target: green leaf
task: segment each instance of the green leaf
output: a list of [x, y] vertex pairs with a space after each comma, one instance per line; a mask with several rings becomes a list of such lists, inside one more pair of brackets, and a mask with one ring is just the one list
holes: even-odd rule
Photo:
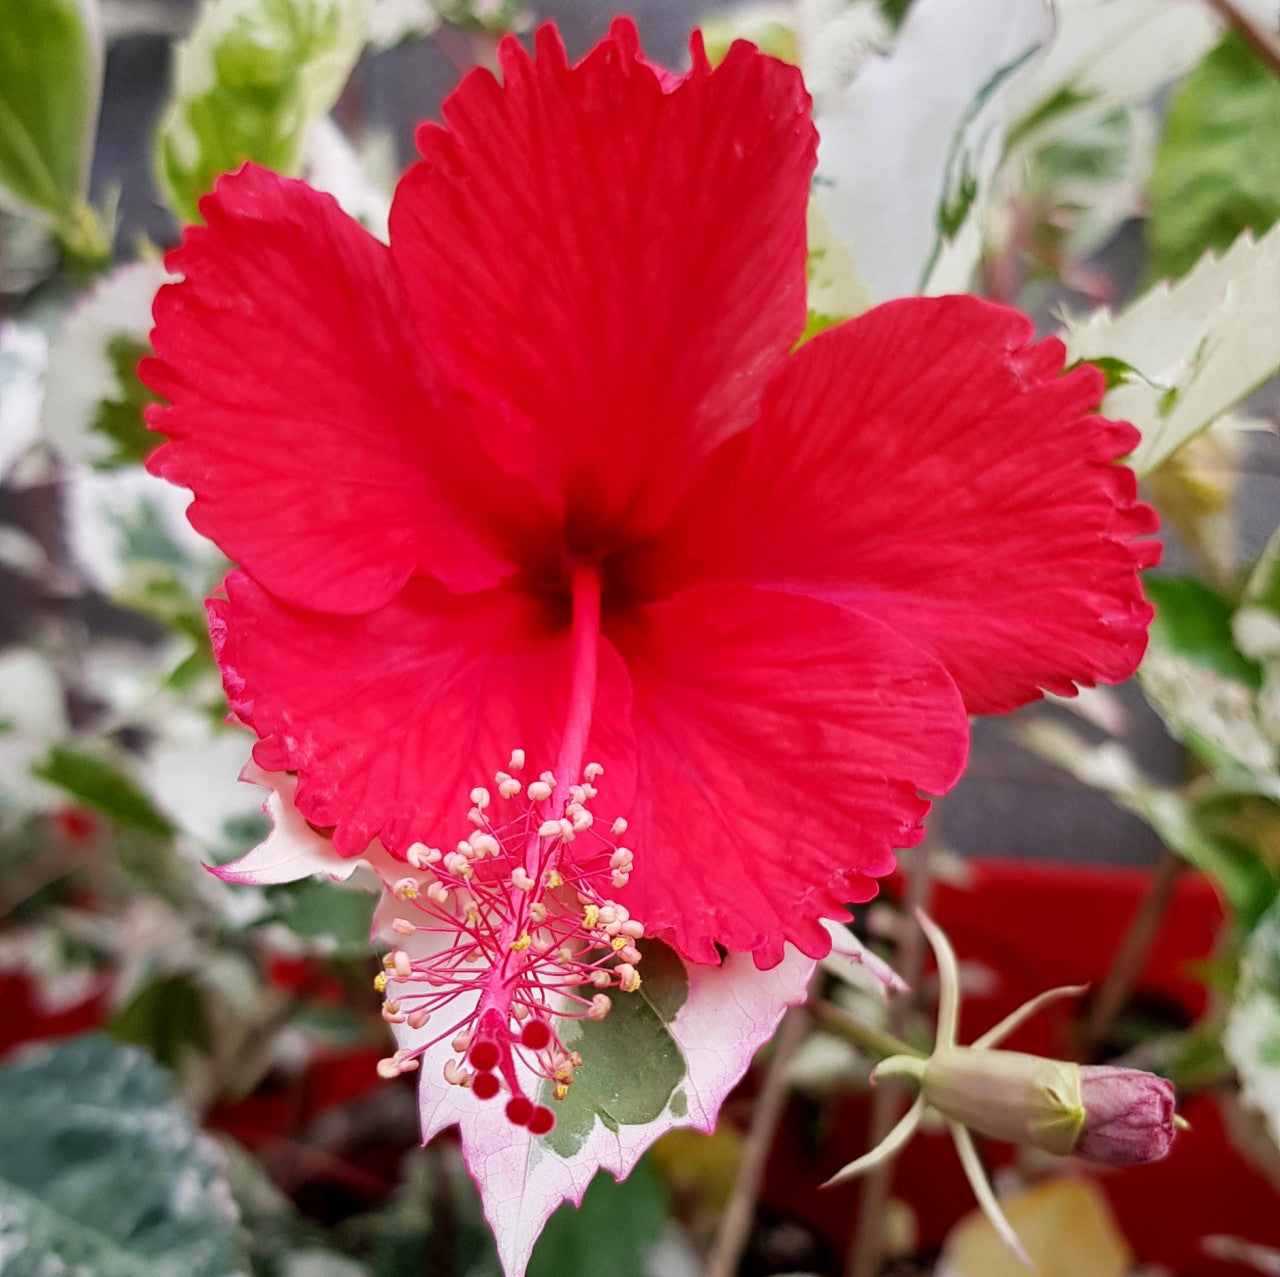
[[622, 1184], [603, 1172], [596, 1174], [578, 1209], [566, 1203], [549, 1219], [531, 1257], [526, 1277], [563, 1277], [605, 1271], [612, 1277], [643, 1277], [648, 1270], [647, 1259], [666, 1222], [666, 1202], [662, 1184], [648, 1158], [642, 1159]]
[[1280, 225], [1258, 240], [1243, 234], [1220, 259], [1208, 255], [1178, 284], [1157, 284], [1118, 316], [1100, 307], [1082, 321], [1068, 320], [1066, 337], [1071, 361], [1106, 362], [1109, 379], [1118, 373], [1121, 384], [1110, 386], [1101, 406], [1106, 416], [1131, 421], [1143, 435], [1128, 463], [1140, 477], [1147, 474], [1239, 402], [1280, 368], [1280, 345], [1275, 341], [1277, 302], [1280, 292]]
[[116, 1041], [146, 1049], [158, 1063], [173, 1070], [180, 1065], [185, 1053], [193, 1049], [207, 1050], [212, 1039], [206, 993], [190, 974], [181, 973], [159, 979], [144, 987], [111, 1018], [106, 1030]]
[[157, 809], [145, 793], [113, 764], [98, 757], [62, 746], [54, 746], [44, 761], [32, 769], [35, 775], [59, 787], [77, 799], [121, 824], [161, 837], [172, 835], [174, 827]]
[[197, 201], [212, 188], [216, 178], [250, 160], [289, 175], [299, 171], [308, 126], [331, 109], [362, 49], [367, 6], [360, 0], [207, 0], [194, 32], [177, 51], [174, 96], [157, 137], [157, 168], [160, 184], [180, 219], [198, 221]]
[[1149, 244], [1152, 277], [1179, 277], [1194, 266], [1206, 249], [1224, 250], [1247, 228], [1260, 235], [1280, 218], [1280, 81], [1239, 34], [1230, 31], [1189, 76], [1171, 102], [1150, 185]]
[[102, 77], [102, 37], [95, 7], [87, 0], [4, 0], [0, 7], [0, 186], [21, 201], [47, 213], [59, 221], [69, 221], [81, 205], [87, 185]]
[[[554, 1152], [567, 1159], [581, 1148], [598, 1120], [614, 1132], [622, 1125], [641, 1125], [659, 1118], [687, 1073], [686, 1061], [669, 1027], [688, 997], [688, 978], [682, 961], [666, 946], [651, 941], [644, 943], [643, 983], [636, 993], [609, 992], [614, 1008], [603, 1020], [570, 1020], [561, 1035], [566, 1050], [579, 1052], [586, 1063], [577, 1071], [567, 1095], [556, 1107], [556, 1126], [544, 1141]], [[541, 1099], [549, 1103], [550, 1086]]]
[[141, 464], [156, 446], [157, 438], [145, 425], [144, 409], [160, 400], [143, 385], [137, 373], [139, 361], [151, 353], [149, 344], [121, 335], [110, 339], [106, 349], [106, 355], [119, 388], [117, 396], [100, 402], [93, 428], [111, 442], [114, 451], [102, 467], [111, 469], [130, 464]]
[[1273, 1140], [1280, 1146], [1280, 900], [1277, 900], [1258, 923], [1248, 941], [1243, 955], [1240, 980], [1224, 1034], [1224, 1046], [1239, 1075], [1243, 1101], [1261, 1113]]
[[371, 893], [354, 887], [342, 886], [322, 878], [309, 878], [272, 887], [269, 891], [275, 920], [326, 953], [343, 956], [367, 956], [371, 953], [370, 942], [371, 919], [376, 899]]
[[107, 1277], [225, 1277], [246, 1271], [237, 1245], [235, 1210], [216, 1158], [175, 1100], [168, 1076], [143, 1054], [96, 1036], [71, 1041], [48, 1054], [0, 1070], [0, 1252], [6, 1277], [42, 1277], [53, 1272]]

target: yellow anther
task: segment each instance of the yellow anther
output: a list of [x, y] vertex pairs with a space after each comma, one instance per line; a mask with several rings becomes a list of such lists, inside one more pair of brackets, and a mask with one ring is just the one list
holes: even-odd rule
[[374, 978], [373, 983], [374, 989], [379, 993], [385, 992], [388, 981], [387, 973], [381, 970]]
[[556, 889], [563, 886], [564, 880], [557, 870], [552, 869], [547, 878], [547, 887], [552, 890]]
[[625, 993], [635, 992], [641, 985], [642, 981], [640, 976], [633, 965], [623, 962], [616, 967], [614, 973], [618, 979], [618, 987]]
[[473, 904], [466, 909], [466, 920], [471, 925], [477, 924], [480, 918], [480, 913], [476, 906]]
[[595, 929], [599, 919], [600, 907], [594, 904], [587, 904], [584, 908], [584, 926], [589, 930]]
[[627, 946], [628, 942], [627, 938], [620, 935], [614, 937], [611, 942], [612, 949], [616, 952], [621, 950]]
[[529, 949], [532, 943], [532, 939], [527, 931], [522, 931], [519, 937], [510, 943], [510, 950], [514, 952], [522, 952]]
[[564, 1100], [567, 1096], [569, 1089], [568, 1084], [564, 1082], [557, 1082], [554, 1088], [553, 1095], [556, 1100]]

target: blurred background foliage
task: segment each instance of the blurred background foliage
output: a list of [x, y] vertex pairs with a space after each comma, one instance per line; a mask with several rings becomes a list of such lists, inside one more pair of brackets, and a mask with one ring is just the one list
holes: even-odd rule
[[[455, 1146], [417, 1147], [413, 1087], [375, 1080], [387, 1030], [376, 1009], [368, 884], [315, 881], [265, 889], [223, 886], [201, 867], [238, 856], [264, 834], [260, 791], [235, 782], [248, 748], [229, 726], [201, 607], [228, 565], [186, 526], [183, 497], [144, 475], [146, 392], [136, 376], [167, 248], [219, 174], [249, 158], [325, 187], [379, 235], [412, 125], [468, 66], [491, 63], [497, 36], [555, 17], [578, 54], [605, 28], [601, 6], [467, 0], [2, 0], [0, 19], [0, 918], [0, 1270], [15, 1277], [52, 1271], [344, 1277], [496, 1272], [494, 1250]], [[898, 1031], [927, 1041], [928, 983], [895, 901], [927, 899], [986, 956], [977, 987], [1011, 977], [1017, 923], [1038, 967], [1098, 983], [1042, 1049], [1141, 1063], [1173, 1077], [1209, 1135], [1181, 1165], [1193, 1196], [1229, 1182], [1240, 1203], [1264, 1201], [1280, 1181], [1280, 455], [1280, 229], [1280, 21], [1272, 6], [1171, 0], [1059, 0], [1054, 26], [1003, 62], [997, 49], [1037, 5], [951, 0], [802, 0], [706, 14], [690, 3], [637, 5], [649, 49], [671, 63], [700, 19], [714, 54], [739, 34], [804, 67], [824, 144], [811, 221], [810, 334], [899, 292], [969, 289], [1024, 307], [1108, 376], [1107, 412], [1137, 422], [1145, 438], [1133, 461], [1165, 523], [1166, 565], [1149, 583], [1159, 615], [1136, 683], [980, 726], [970, 777], [937, 813], [943, 837], [859, 924], [918, 990], [891, 1012], [834, 978], [822, 991], [838, 1013], [809, 1035], [787, 1072], [792, 1091], [741, 1271], [1003, 1273], [936, 1166], [921, 1193], [872, 1185], [855, 1233], [852, 1194], [799, 1203], [867, 1132], [866, 1061], [839, 1035], [839, 1015], [896, 1019]], [[555, 1215], [532, 1261], [536, 1274], [695, 1272], [732, 1196], [758, 1078], [751, 1075], [714, 1136], [669, 1135], [623, 1187], [600, 1176], [580, 1209]], [[1202, 1211], [1181, 1251], [1164, 1250], [1111, 1185], [1103, 1196], [1026, 1159], [1004, 1167], [1027, 1233], [1064, 1274], [1125, 1273], [1144, 1261], [1187, 1274], [1280, 1270], [1279, 1213], [1241, 1216], [1225, 1238]], [[1097, 860], [1143, 866], [1109, 879]], [[1038, 879], [1026, 859], [1067, 863]], [[1142, 999], [1167, 976], [1165, 1003]]]

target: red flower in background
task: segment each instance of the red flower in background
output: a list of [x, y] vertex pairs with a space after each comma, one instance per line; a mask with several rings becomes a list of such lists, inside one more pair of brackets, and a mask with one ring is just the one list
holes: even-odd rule
[[423, 157], [398, 186], [387, 248], [309, 187], [251, 167], [221, 181], [168, 264], [184, 280], [161, 291], [146, 382], [169, 402], [150, 422], [169, 436], [150, 469], [195, 491], [191, 521], [243, 566], [210, 605], [214, 637], [234, 712], [261, 737], [254, 756], [265, 769], [298, 772], [297, 808], [351, 857], [377, 837], [395, 854], [439, 835], [467, 791], [521, 746], [532, 760], [600, 760], [637, 852], [621, 901], [692, 961], [715, 961], [717, 943], [776, 963], [785, 940], [816, 956], [830, 944], [818, 921], [871, 894], [899, 848], [918, 842], [927, 800], [956, 781], [967, 753], [967, 714], [1005, 711], [1040, 695], [1127, 676], [1142, 656], [1149, 613], [1136, 576], [1157, 554], [1131, 472], [1112, 463], [1137, 443], [1134, 429], [1090, 415], [1104, 384], [1091, 367], [1061, 375], [1065, 351], [1013, 311], [970, 297], [898, 300], [794, 348], [805, 324], [805, 215], [816, 142], [799, 73], [740, 42], [714, 71], [694, 38], [692, 71], [678, 79], [645, 61], [632, 23], [625, 21], [573, 68], [553, 28], [539, 31], [536, 62], [512, 39], [499, 50], [505, 83], [473, 71], [417, 138]]

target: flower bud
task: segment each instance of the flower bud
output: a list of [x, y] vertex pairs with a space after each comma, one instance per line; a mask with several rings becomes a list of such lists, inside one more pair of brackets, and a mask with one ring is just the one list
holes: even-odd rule
[[1141, 1070], [1109, 1066], [1085, 1066], [1080, 1069], [1085, 1121], [1073, 1153], [1086, 1159], [1116, 1165], [1128, 1165], [1160, 1160], [1169, 1152], [1175, 1133], [1175, 1094], [1172, 1082]]
[[1080, 1068], [1074, 1064], [1011, 1051], [950, 1047], [936, 1052], [929, 1060], [908, 1061], [907, 1057], [895, 1057], [878, 1068], [876, 1076], [916, 1074], [925, 1101], [943, 1115], [984, 1136], [1011, 1143], [1028, 1144], [1059, 1156], [1072, 1152], [1085, 1119], [1080, 1088]]

